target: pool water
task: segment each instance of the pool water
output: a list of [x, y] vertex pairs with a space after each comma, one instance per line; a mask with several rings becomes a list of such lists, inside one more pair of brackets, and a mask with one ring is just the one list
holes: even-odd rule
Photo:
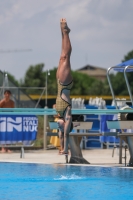
[[67, 200], [65, 199], [74, 200], [87, 200], [85, 199], [106, 200], [124, 200], [133, 199], [133, 169], [122, 168], [104, 167], [82, 166], [76, 166], [54, 165], [35, 164], [13, 163], [0, 163], [0, 200], [37, 200], [44, 200], [42, 199], [51, 200]]

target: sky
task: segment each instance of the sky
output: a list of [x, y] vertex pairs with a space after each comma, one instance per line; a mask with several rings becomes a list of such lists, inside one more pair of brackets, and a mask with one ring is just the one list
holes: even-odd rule
[[[18, 80], [23, 79], [27, 70], [30, 65], [35, 65], [41, 63], [45, 64], [44, 70], [52, 69], [58, 66], [59, 56], [60, 58], [61, 46], [60, 18], [66, 18], [69, 26], [71, 30], [70, 35], [72, 46], [71, 65], [73, 70], [76, 70], [88, 64], [99, 67], [106, 68], [106, 69], [117, 64], [120, 64], [125, 55], [133, 49], [133, 0], [5, 0], [0, 2], [0, 70], [9, 72]], [[19, 49], [19, 53], [15, 51]]]

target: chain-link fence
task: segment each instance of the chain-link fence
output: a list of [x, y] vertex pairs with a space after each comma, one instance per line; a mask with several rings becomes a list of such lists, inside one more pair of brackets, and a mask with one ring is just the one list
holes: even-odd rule
[[[40, 107], [39, 102], [41, 99], [41, 97], [45, 91], [45, 87], [40, 88], [36, 87], [18, 87], [8, 79], [8, 75], [5, 73], [1, 71], [0, 72], [0, 101], [4, 96], [4, 91], [8, 89], [9, 90], [11, 91], [12, 95], [12, 99], [15, 103], [15, 107], [27, 108], [27, 107], [31, 108], [35, 108]], [[26, 92], [25, 93], [26, 89], [31, 89], [29, 90], [35, 89], [33, 90], [37, 89], [36, 90], [40, 89], [40, 97], [38, 101], [37, 102], [31, 99], [28, 92], [28, 95]]]

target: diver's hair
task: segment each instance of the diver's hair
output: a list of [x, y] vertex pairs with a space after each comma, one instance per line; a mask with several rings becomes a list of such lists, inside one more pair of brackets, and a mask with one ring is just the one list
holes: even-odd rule
[[12, 94], [10, 90], [5, 90], [4, 93], [5, 95], [7, 93], [11, 95]]

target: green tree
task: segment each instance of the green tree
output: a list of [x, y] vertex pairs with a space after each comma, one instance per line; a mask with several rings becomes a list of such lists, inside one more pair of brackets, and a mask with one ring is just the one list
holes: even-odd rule
[[[128, 92], [124, 76], [124, 74], [120, 72], [115, 73], [117, 74], [110, 74], [110, 78], [112, 85], [115, 95], [128, 95]], [[110, 95], [111, 93], [109, 85], [107, 79], [106, 79], [104, 83], [104, 89], [102, 94], [106, 95]], [[127, 73], [128, 81], [129, 81], [132, 93], [133, 93], [133, 73], [131, 72], [129, 73]], [[125, 55], [123, 60], [121, 61], [124, 62], [128, 60], [133, 59], [133, 50], [129, 52], [128, 51], [127, 55]]]
[[[129, 94], [127, 88], [124, 76], [124, 73], [118, 72], [114, 78], [113, 83], [114, 90], [116, 95], [127, 95]], [[133, 94], [133, 77], [132, 79], [133, 75], [133, 72], [127, 72], [127, 74], [128, 80], [130, 84], [131, 91]], [[133, 50], [129, 52], [128, 51], [127, 55], [125, 55], [123, 60], [121, 61], [124, 62], [128, 60], [133, 59]]]
[[17, 86], [19, 86], [19, 83], [17, 79], [16, 81], [16, 78], [12, 75], [10, 73], [6, 73], [8, 74], [8, 79]]
[[[29, 94], [41, 94], [42, 90], [36, 89], [28, 89], [28, 87], [44, 87], [45, 89], [46, 83], [46, 75], [47, 77], [47, 91], [48, 95], [53, 95], [57, 94], [57, 90], [56, 77], [56, 68], [49, 70], [49, 73], [48, 73], [47, 69], [45, 72], [44, 69], [44, 64], [38, 64], [33, 66], [33, 65], [29, 67], [25, 74], [25, 76], [23, 80], [22, 79], [20, 85], [23, 87], [27, 87], [27, 89], [25, 91]], [[51, 74], [49, 75], [47, 74]]]
[[[21, 86], [24, 87], [45, 87], [45, 72], [43, 71], [44, 67], [44, 66], [43, 62], [42, 64], [38, 64], [34, 66], [32, 65], [30, 66], [26, 72], [24, 79], [21, 82]], [[40, 90], [38, 89], [26, 89], [26, 92], [30, 94], [40, 94]]]
[[131, 50], [131, 51], [126, 54], [128, 55], [125, 55], [123, 60], [121, 61], [124, 62], [128, 60], [133, 59], [133, 50]]
[[[111, 93], [111, 92], [107, 78], [106, 78], [104, 82], [103, 81], [103, 86], [102, 95], [109, 95], [110, 97]], [[110, 74], [111, 81], [114, 77], [114, 74]]]
[[89, 90], [89, 88], [92, 84], [93, 81], [94, 83], [94, 79], [89, 77], [87, 76], [89, 75], [83, 74], [81, 73], [76, 71], [72, 71], [72, 75], [74, 83], [73, 87], [71, 91], [71, 94], [74, 95], [84, 95], [88, 94]]
[[[39, 65], [31, 66], [30, 66], [26, 72], [24, 79], [21, 84], [21, 86], [26, 87], [45, 87], [46, 81], [46, 72], [47, 74], [47, 91], [48, 95], [56, 95], [57, 93], [57, 86], [56, 73], [57, 69], [56, 67], [48, 72], [50, 72], [50, 74], [49, 76], [47, 71], [43, 71], [44, 67], [44, 64], [37, 64]], [[73, 81], [74, 81], [74, 85], [71, 91], [71, 94], [74, 95], [85, 95], [90, 94], [91, 90], [91, 88], [94, 88], [95, 90], [95, 85], [97, 83], [98, 88], [97, 87], [97, 92], [99, 91], [99, 87], [102, 91], [102, 83], [93, 78], [92, 78], [87, 75], [76, 71], [72, 71]], [[31, 90], [27, 88], [26, 92], [29, 94], [40, 94], [39, 90]], [[93, 83], [95, 82], [95, 84]], [[92, 90], [93, 92], [93, 89]]]
[[[127, 73], [128, 80], [130, 84], [130, 88], [133, 95], [133, 72], [129, 72], [129, 73]], [[126, 61], [131, 59], [133, 59], [133, 50], [131, 50], [130, 52], [127, 53], [127, 55], [124, 56], [124, 58], [122, 62]], [[126, 91], [127, 91], [127, 90]], [[127, 93], [128, 93], [128, 92]]]
[[103, 92], [104, 88], [104, 85], [102, 81], [95, 80], [92, 84], [90, 88], [89, 86], [89, 89], [88, 94], [91, 95], [102, 95], [104, 91]]
[[[74, 81], [74, 85], [71, 91], [72, 96], [73, 95], [110, 95], [111, 93], [107, 78], [104, 82], [102, 82], [94, 78], [90, 77], [86, 74], [82, 74], [82, 73], [76, 71], [72, 71], [73, 81]], [[16, 86], [31, 87], [45, 87], [46, 83], [46, 75], [47, 71], [45, 70], [44, 69], [44, 65], [45, 64], [41, 63], [36, 65], [31, 65], [27, 70], [25, 74], [25, 76], [23, 80], [17, 81], [14, 76], [8, 73], [9, 80], [13, 82]], [[128, 93], [123, 73], [119, 73], [114, 74], [110, 74], [111, 82], [116, 96], [117, 95], [127, 95]], [[56, 95], [57, 93], [57, 89], [56, 72], [57, 68], [55, 67], [50, 71], [50, 75], [49, 77], [47, 73], [47, 82], [48, 90], [47, 88], [48, 94], [49, 95]], [[123, 62], [130, 59], [133, 59], [133, 50], [132, 50], [125, 55], [123, 60], [121, 61]], [[132, 94], [133, 92], [133, 84], [132, 73], [127, 73], [128, 78], [131, 88]], [[35, 89], [37, 90], [32, 90], [27, 88], [26, 91], [29, 94], [41, 94], [41, 90]]]
[[[57, 68], [56, 67], [48, 72], [51, 74], [47, 76], [47, 83], [48, 89], [47, 92], [48, 90], [48, 95], [56, 95], [57, 93], [57, 87], [56, 74]], [[44, 73], [45, 75], [45, 80], [46, 78], [46, 72]]]
[[127, 95], [127, 89], [125, 80], [124, 75], [123, 73], [119, 72], [118, 72], [111, 81], [112, 81], [112, 83], [114, 90], [115, 95]]

